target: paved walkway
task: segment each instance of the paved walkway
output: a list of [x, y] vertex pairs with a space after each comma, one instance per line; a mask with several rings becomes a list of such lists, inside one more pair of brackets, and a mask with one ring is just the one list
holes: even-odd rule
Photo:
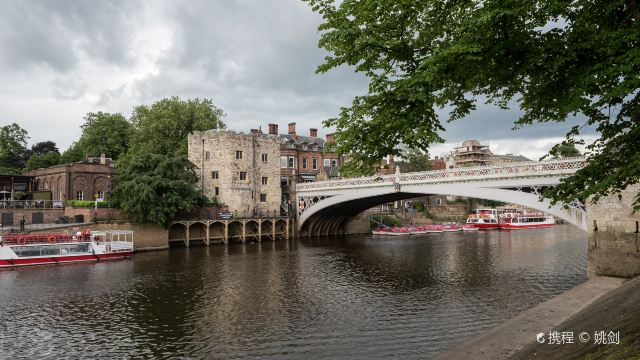
[[536, 340], [536, 334], [543, 332], [547, 334], [561, 323], [582, 310], [603, 295], [620, 286], [626, 279], [607, 277], [596, 277], [541, 304], [520, 314], [495, 328], [452, 349], [439, 355], [434, 359], [506, 359], [528, 344]]

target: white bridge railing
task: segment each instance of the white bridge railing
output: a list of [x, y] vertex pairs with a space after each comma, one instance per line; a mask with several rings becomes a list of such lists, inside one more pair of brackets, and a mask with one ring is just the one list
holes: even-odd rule
[[404, 183], [439, 183], [462, 182], [476, 180], [501, 179], [529, 177], [537, 177], [567, 175], [572, 174], [586, 166], [586, 157], [575, 157], [553, 160], [510, 163], [506, 165], [498, 165], [428, 171], [402, 174], [396, 174], [335, 180], [321, 181], [310, 183], [296, 184], [297, 192], [303, 192], [317, 190], [326, 190], [367, 187], [388, 186], [397, 182]]

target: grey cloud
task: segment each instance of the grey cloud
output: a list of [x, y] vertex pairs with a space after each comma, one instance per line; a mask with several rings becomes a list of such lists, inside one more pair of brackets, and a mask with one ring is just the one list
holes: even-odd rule
[[69, 1], [60, 0], [56, 1], [2, 1], [0, 5], [3, 10], [0, 14], [0, 71], [26, 70], [35, 65], [46, 65], [59, 72], [70, 72], [80, 59], [81, 52], [106, 63], [127, 64], [132, 58], [129, 50], [130, 40], [130, 26], [135, 22], [130, 14], [139, 14], [138, 7], [127, 1]]

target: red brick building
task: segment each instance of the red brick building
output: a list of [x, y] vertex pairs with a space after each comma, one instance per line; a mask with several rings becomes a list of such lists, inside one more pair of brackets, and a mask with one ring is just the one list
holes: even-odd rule
[[104, 199], [106, 194], [111, 190], [112, 179], [116, 172], [111, 159], [103, 157], [88, 158], [84, 161], [68, 164], [57, 165], [51, 167], [38, 169], [25, 172], [25, 175], [33, 177], [33, 191], [50, 191], [52, 200], [64, 201], [69, 200], [95, 200], [96, 196], [100, 198]]

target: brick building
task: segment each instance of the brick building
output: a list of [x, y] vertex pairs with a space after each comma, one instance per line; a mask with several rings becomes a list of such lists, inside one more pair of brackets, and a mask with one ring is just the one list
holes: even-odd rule
[[228, 206], [230, 211], [238, 212], [242, 215], [250, 215], [258, 212], [275, 211], [279, 213], [281, 201], [280, 174], [280, 142], [279, 137], [272, 134], [264, 134], [259, 130], [252, 130], [250, 134], [226, 130], [209, 130], [195, 133], [188, 135], [188, 150], [189, 160], [195, 165], [200, 181], [199, 185], [204, 195], [210, 198], [216, 198]]
[[87, 200], [91, 201], [96, 199], [96, 197], [104, 199], [107, 193], [111, 191], [112, 179], [116, 172], [111, 159], [103, 156], [99, 157], [90, 157], [84, 161], [74, 163], [57, 165], [51, 167], [32, 170], [25, 172], [25, 175], [33, 177], [33, 191], [50, 191], [52, 200], [60, 201], [73, 200]]
[[278, 136], [280, 143], [280, 175], [282, 190], [282, 203], [284, 204], [294, 197], [295, 189], [291, 186], [295, 183], [310, 182], [340, 177], [338, 167], [344, 163], [346, 157], [336, 154], [333, 150], [334, 141], [333, 134], [327, 134], [325, 139], [318, 137], [318, 130], [314, 128], [309, 129], [309, 136], [299, 135], [296, 130], [296, 122], [288, 123], [288, 134], [278, 134], [278, 124], [268, 124], [270, 135]]

